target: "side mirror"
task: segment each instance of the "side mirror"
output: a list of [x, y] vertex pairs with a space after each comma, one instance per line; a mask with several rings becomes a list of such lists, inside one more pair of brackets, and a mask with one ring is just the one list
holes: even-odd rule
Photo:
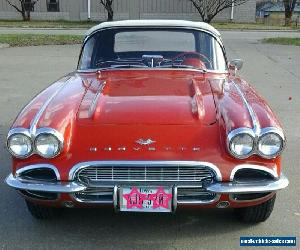
[[241, 69], [243, 65], [243, 61], [240, 59], [233, 59], [235, 60], [231, 60], [228, 64], [229, 74], [234, 77], [235, 77], [236, 73], [236, 71]]
[[229, 70], [235, 70], [233, 71], [240, 70], [242, 68], [243, 64], [243, 60], [239, 59], [233, 59], [235, 60], [231, 60], [228, 65]]

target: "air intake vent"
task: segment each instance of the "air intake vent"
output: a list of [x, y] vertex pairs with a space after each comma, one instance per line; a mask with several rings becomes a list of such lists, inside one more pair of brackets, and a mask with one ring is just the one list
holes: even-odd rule
[[57, 178], [55, 173], [54, 170], [53, 170], [49, 168], [33, 168], [35, 169], [30, 169], [22, 172], [20, 175], [21, 178], [30, 180], [43, 181], [57, 181]]

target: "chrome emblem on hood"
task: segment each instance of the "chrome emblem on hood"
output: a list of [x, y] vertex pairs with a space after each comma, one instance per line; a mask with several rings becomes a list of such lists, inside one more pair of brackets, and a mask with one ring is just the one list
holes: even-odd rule
[[135, 142], [140, 145], [150, 145], [156, 142], [154, 141], [153, 140], [149, 138], [150, 139], [143, 139], [141, 138], [136, 141]]

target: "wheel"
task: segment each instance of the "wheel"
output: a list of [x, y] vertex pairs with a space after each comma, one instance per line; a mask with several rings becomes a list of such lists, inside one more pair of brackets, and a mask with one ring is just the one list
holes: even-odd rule
[[34, 203], [27, 200], [26, 201], [25, 199], [28, 210], [34, 218], [42, 220], [49, 219], [51, 219], [55, 217], [60, 214], [59, 213], [60, 209], [51, 207], [42, 206]]
[[276, 197], [276, 193], [272, 198], [265, 202], [261, 204], [254, 206], [242, 208], [239, 208], [235, 209], [235, 213], [238, 219], [243, 222], [250, 223], [257, 223], [266, 221], [272, 213]]

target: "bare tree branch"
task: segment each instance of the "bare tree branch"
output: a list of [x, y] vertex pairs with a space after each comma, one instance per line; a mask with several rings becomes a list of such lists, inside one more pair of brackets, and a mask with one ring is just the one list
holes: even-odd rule
[[113, 6], [113, 0], [100, 0], [100, 4], [104, 6], [104, 7], [107, 12], [107, 21], [112, 21], [113, 19], [114, 12], [113, 9], [112, 4]]
[[9, 0], [6, 0], [7, 3], [14, 8], [19, 12], [22, 13], [22, 10], [18, 8], [18, 5], [17, 7], [14, 3], [13, 5]]
[[190, 0], [199, 13], [201, 17], [204, 22], [211, 22], [214, 17], [219, 13], [225, 9], [228, 8], [232, 7], [232, 3], [236, 6], [243, 4], [249, 0]]
[[[30, 20], [31, 6], [33, 6], [40, 0], [37, 0], [33, 1], [33, 0], [29, 2], [25, 2], [25, 0], [18, 0], [20, 6], [16, 5], [18, 4], [14, 4], [9, 0], [5, 0], [8, 4], [14, 8], [17, 12], [21, 13], [22, 17], [24, 21], [28, 21]], [[30, 5], [29, 8], [26, 8], [26, 4], [28, 4]]]

